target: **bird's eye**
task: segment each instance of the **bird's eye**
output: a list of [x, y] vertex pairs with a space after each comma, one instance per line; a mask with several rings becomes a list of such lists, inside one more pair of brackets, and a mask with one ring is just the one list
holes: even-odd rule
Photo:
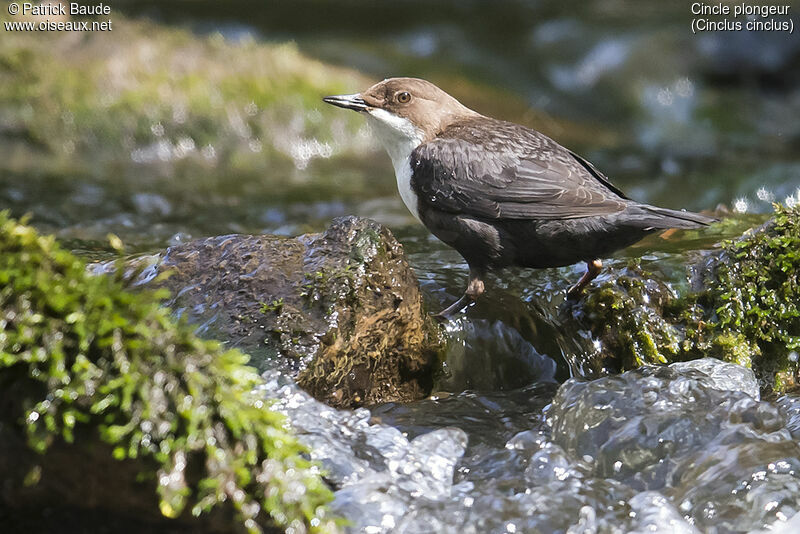
[[397, 94], [397, 101], [402, 104], [408, 103], [411, 99], [411, 97], [410, 93], [406, 92], [401, 92]]

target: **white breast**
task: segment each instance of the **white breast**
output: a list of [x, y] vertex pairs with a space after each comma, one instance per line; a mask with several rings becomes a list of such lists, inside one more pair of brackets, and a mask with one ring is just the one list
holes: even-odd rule
[[408, 157], [401, 161], [397, 161], [393, 160], [398, 190], [406, 206], [414, 217], [421, 222], [418, 210], [418, 197], [411, 187], [412, 171], [410, 153]]
[[416, 219], [420, 220], [418, 209], [418, 197], [411, 187], [412, 170], [411, 165], [411, 154], [423, 141], [423, 133], [407, 119], [398, 116], [381, 109], [373, 109], [369, 111], [370, 122], [376, 135], [387, 151], [392, 161], [395, 172], [398, 190], [407, 208]]

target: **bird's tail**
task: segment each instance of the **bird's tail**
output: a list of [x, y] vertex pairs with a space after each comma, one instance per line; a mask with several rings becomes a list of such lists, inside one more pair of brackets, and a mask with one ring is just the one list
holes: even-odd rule
[[643, 219], [651, 228], [658, 229], [663, 229], [674, 228], [685, 229], [696, 228], [709, 225], [718, 221], [718, 219], [692, 212], [680, 210], [676, 210], [641, 204], [640, 207], [644, 215]]

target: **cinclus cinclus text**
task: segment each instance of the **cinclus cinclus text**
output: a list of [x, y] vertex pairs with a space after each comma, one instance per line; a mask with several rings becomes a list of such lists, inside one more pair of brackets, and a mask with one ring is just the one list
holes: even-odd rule
[[411, 78], [390, 78], [376, 84], [359, 94], [324, 97], [325, 103], [365, 113], [392, 160], [401, 197], [411, 213], [438, 238], [455, 249], [466, 259], [470, 269], [469, 282], [463, 297], [436, 316], [445, 320], [477, 299], [484, 291], [483, 277], [488, 269], [512, 266], [539, 268], [563, 266], [585, 261], [589, 269], [568, 292], [569, 298], [575, 298], [603, 267], [600, 258], [636, 242], [648, 234], [662, 229], [705, 227], [717, 219], [694, 213], [641, 204], [628, 198], [589, 162], [534, 129], [480, 115], [426, 80]]

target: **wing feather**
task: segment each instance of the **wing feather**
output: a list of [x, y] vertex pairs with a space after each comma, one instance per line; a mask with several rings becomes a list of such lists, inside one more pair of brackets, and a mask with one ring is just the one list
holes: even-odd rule
[[[626, 208], [628, 199], [590, 164], [542, 134], [523, 126], [487, 118], [480, 118], [451, 126], [434, 140], [420, 145], [412, 154], [412, 185], [418, 193], [421, 202], [440, 210], [494, 219], [563, 219], [612, 214]], [[494, 133], [489, 139], [485, 134], [488, 130]]]

